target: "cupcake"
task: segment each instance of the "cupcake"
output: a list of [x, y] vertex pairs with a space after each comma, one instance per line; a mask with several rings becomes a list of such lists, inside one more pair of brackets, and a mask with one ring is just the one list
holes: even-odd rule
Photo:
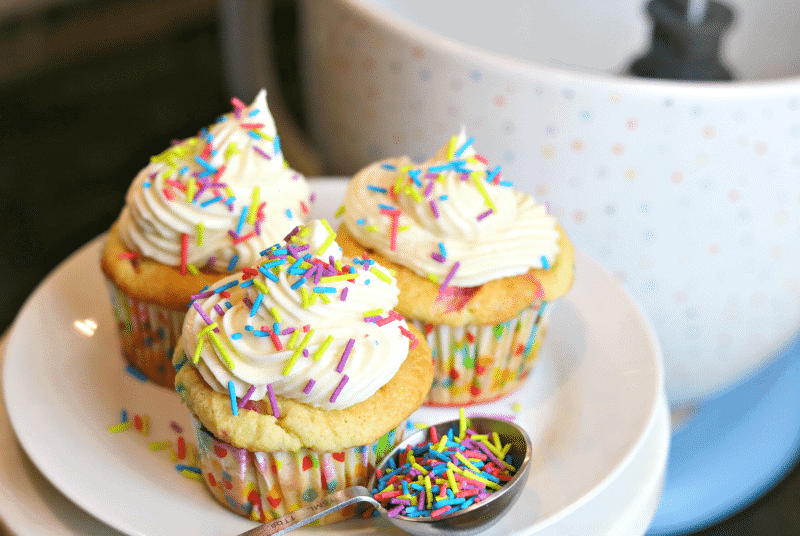
[[[223, 278], [194, 300], [185, 317], [180, 342], [173, 360], [177, 372], [176, 389], [190, 410], [195, 424], [204, 482], [219, 502], [238, 514], [263, 522], [276, 519], [325, 495], [353, 485], [365, 485], [379, 460], [401, 440], [410, 426], [409, 417], [422, 404], [432, 380], [431, 352], [422, 335], [394, 311], [399, 291], [390, 272], [372, 260], [344, 258], [328, 224], [319, 219], [293, 232], [284, 244], [269, 248], [256, 266]], [[331, 522], [350, 515], [350, 511], [327, 515], [323, 522]]]
[[338, 240], [346, 256], [366, 256], [395, 271], [400, 293], [397, 311], [425, 334], [434, 356], [434, 382], [425, 404], [436, 406], [462, 406], [496, 400], [519, 388], [530, 374], [546, 331], [552, 301], [566, 293], [572, 284], [575, 252], [567, 236], [552, 216], [528, 194], [515, 190], [501, 174], [500, 167], [492, 167], [474, 149], [462, 130], [428, 161], [418, 166], [405, 157], [376, 162], [357, 173], [348, 184]]
[[174, 374], [171, 359], [187, 307], [194, 294], [225, 275], [255, 263], [261, 251], [276, 243], [307, 217], [310, 194], [305, 178], [286, 166], [274, 124], [266, 103], [266, 93], [262, 90], [250, 107], [233, 98], [234, 110], [194, 137], [178, 142], [156, 157], [136, 176], [127, 193], [125, 206], [111, 228], [102, 253], [101, 266], [107, 280], [123, 353], [130, 366], [155, 383], [174, 389]]

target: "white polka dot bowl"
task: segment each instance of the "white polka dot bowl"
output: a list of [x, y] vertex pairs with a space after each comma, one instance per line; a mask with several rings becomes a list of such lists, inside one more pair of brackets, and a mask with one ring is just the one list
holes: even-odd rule
[[309, 132], [332, 173], [348, 174], [379, 158], [404, 154], [422, 162], [463, 124], [479, 152], [503, 169], [503, 177], [547, 204], [579, 247], [603, 264], [638, 300], [651, 319], [664, 349], [667, 391], [673, 407], [718, 394], [769, 363], [800, 330], [800, 32], [800, 5], [763, 0], [724, 0], [735, 12], [735, 22], [724, 39], [723, 54], [737, 81], [706, 83], [638, 79], [619, 74], [647, 49], [652, 27], [643, 0], [594, 1], [448, 0], [310, 0], [301, 3], [302, 77]]

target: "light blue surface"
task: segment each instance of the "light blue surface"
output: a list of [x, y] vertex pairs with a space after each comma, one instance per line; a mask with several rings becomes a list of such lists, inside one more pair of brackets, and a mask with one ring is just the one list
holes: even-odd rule
[[732, 390], [716, 398], [703, 401], [699, 411], [686, 427], [672, 436], [665, 485], [659, 507], [647, 535], [677, 534], [699, 530], [722, 520], [750, 504], [777, 483], [793, 466], [800, 450], [800, 339], [796, 339], [770, 366]]

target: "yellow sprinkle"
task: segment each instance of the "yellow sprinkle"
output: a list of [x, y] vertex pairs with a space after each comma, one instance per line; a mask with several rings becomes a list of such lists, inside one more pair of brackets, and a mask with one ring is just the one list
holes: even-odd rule
[[168, 449], [172, 447], [171, 441], [167, 441], [153, 442], [148, 445], [149, 449], [153, 451], [159, 451]]
[[[416, 460], [411, 450], [407, 451], [406, 462], [407, 463], [411, 464], [416, 463]], [[427, 474], [425, 473], [423, 472], [423, 474]]]
[[495, 446], [498, 450], [503, 448], [499, 435], [497, 432], [492, 432], [492, 438], [495, 445]]
[[412, 227], [409, 225], [400, 225], [402, 226], [398, 226], [398, 232], [402, 232], [407, 231]]
[[463, 471], [463, 475], [464, 477], [479, 481], [483, 483], [488, 487], [497, 490], [501, 489], [500, 485], [493, 482], [469, 471]]
[[186, 202], [190, 204], [193, 200], [196, 191], [196, 183], [194, 179], [190, 178], [187, 183], [186, 194]]
[[369, 225], [364, 228], [369, 232], [375, 232], [379, 231], [379, 228], [375, 225]]
[[462, 476], [464, 475], [464, 470], [457, 466], [453, 463], [453, 462], [449, 461], [447, 463], [447, 467], [454, 472]]
[[307, 235], [311, 232], [311, 227], [309, 226], [305, 226], [307, 227], [302, 227], [299, 232], [295, 236], [305, 237]]
[[328, 236], [323, 243], [322, 243], [317, 251], [317, 255], [322, 255], [325, 251], [333, 242], [336, 238], [336, 233], [332, 233], [328, 235]]
[[319, 220], [321, 224], [329, 233], [330, 234], [336, 234], [329, 224], [325, 218]]
[[300, 287], [301, 301], [301, 306], [306, 309], [309, 305], [309, 300], [310, 302], [309, 296], [310, 292], [304, 287]]
[[127, 422], [116, 424], [109, 427], [108, 431], [111, 433], [119, 433], [125, 431], [130, 428], [132, 422], [128, 421]]
[[309, 297], [309, 301], [308, 305], [311, 306], [315, 304], [318, 294], [316, 293], [310, 293]]
[[282, 322], [279, 310], [274, 306], [270, 308], [270, 312], [275, 320], [279, 323], [281, 323]]
[[295, 329], [290, 338], [289, 343], [288, 341], [288, 346], [290, 349], [294, 349], [297, 343], [297, 341], [301, 332], [301, 330], [299, 329]]
[[504, 459], [510, 449], [511, 445], [512, 444], [508, 443], [503, 448], [499, 457], [501, 460]]
[[455, 454], [458, 459], [469, 469], [474, 472], [480, 472], [480, 470], [473, 465], [461, 452], [456, 451]]
[[459, 488], [455, 479], [453, 470], [448, 468], [446, 472], [448, 477], [448, 481], [450, 485], [450, 487], [454, 493], [458, 493], [459, 492]]
[[216, 322], [212, 322], [212, 323], [203, 328], [198, 334], [197, 337], [200, 338], [204, 337], [206, 334], [212, 331], [219, 326]]
[[438, 446], [437, 444], [436, 449], [438, 452], [442, 452], [445, 450], [448, 439], [447, 435], [443, 435], [440, 440]]
[[424, 475], [428, 475], [429, 471], [416, 462], [412, 463], [411, 462], [411, 466], [419, 471]]
[[326, 304], [330, 304], [331, 303], [331, 299], [329, 298], [327, 294], [323, 293], [316, 294], [322, 302]]
[[482, 195], [487, 206], [495, 212], [497, 212], [496, 208], [490, 197], [488, 193], [485, 189], [481, 180], [476, 176], [472, 177], [474, 183], [481, 194]]
[[459, 441], [466, 437], [467, 429], [467, 421], [464, 408], [462, 406], [459, 410], [459, 436], [458, 434]]
[[178, 460], [178, 456], [176, 451], [174, 450], [176, 449], [171, 449], [169, 454], [170, 460], [174, 463], [176, 463]]
[[210, 341], [217, 351], [220, 357], [228, 368], [233, 371], [235, 364], [226, 350], [223, 345], [217, 334], [212, 331], [208, 333], [208, 337]]
[[417, 190], [417, 189], [410, 185], [408, 185], [404, 188], [404, 192], [417, 202], [419, 203], [423, 201], [421, 194]]
[[295, 354], [301, 354], [309, 342], [314, 332], [314, 329], [309, 329], [295, 351]]
[[282, 373], [283, 376], [289, 376], [294, 365], [298, 359], [301, 353], [295, 352], [287, 359], [285, 366]]
[[325, 340], [315, 352], [312, 356], [312, 359], [317, 362], [328, 348], [334, 339], [332, 335], [328, 335], [328, 336]]
[[513, 411], [517, 412], [521, 411], [521, 404], [517, 402], [518, 403], [514, 403], [512, 406]]
[[185, 477], [195, 481], [202, 482], [203, 480], [203, 476], [195, 472], [191, 471], [187, 469], [181, 470], [181, 474]]
[[351, 274], [342, 274], [334, 276], [324, 276], [320, 278], [320, 283], [324, 284], [342, 281], [347, 280], [353, 280], [359, 277], [360, 273], [355, 273]]
[[391, 283], [391, 278], [386, 274], [378, 269], [374, 266], [372, 266], [369, 271], [372, 273], [381, 280], [386, 283]]
[[236, 154], [240, 154], [242, 152], [236, 147], [236, 143], [232, 142], [227, 147], [224, 155], [226, 160], [230, 158], [232, 156]]
[[345, 206], [343, 203], [336, 212], [335, 215], [335, 217], [339, 217], [343, 214], [345, 213]]
[[334, 264], [337, 270], [341, 270], [342, 268], [342, 261], [340, 260], [336, 260]]
[[250, 226], [255, 223], [256, 215], [259, 203], [260, 190], [260, 186], [255, 186], [253, 190], [252, 197], [252, 201], [247, 217], [247, 222]]
[[436, 284], [439, 284], [439, 277], [432, 273], [427, 275], [427, 278]]
[[447, 159], [449, 160], [453, 160], [455, 155], [456, 147], [457, 136], [453, 135], [455, 136], [452, 136], [449, 142], [447, 152]]
[[232, 189], [228, 186], [227, 185], [224, 189], [225, 192], [228, 197], [235, 197], [235, 195]]
[[199, 337], [194, 351], [193, 358], [193, 363], [196, 364], [199, 362], [200, 357], [203, 347], [204, 339], [200, 337]]
[[260, 293], [265, 295], [269, 293], [269, 289], [267, 287], [263, 282], [257, 279], [252, 279], [253, 283], [254, 286], [258, 289]]
[[387, 486], [378, 493], [383, 493], [390, 492], [395, 490], [394, 484], [390, 484]]
[[427, 506], [429, 510], [432, 506], [433, 500], [432, 492], [432, 488], [431, 481], [429, 475], [425, 475], [424, 480], [425, 492], [426, 490]]
[[363, 317], [365, 318], [369, 317], [376, 316], [383, 314], [383, 309], [381, 308], [375, 308], [377, 309], [370, 310], [363, 313]]

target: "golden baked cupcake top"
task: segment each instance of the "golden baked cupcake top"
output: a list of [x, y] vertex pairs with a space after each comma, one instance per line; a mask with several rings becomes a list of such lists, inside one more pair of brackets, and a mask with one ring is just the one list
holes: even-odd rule
[[202, 272], [228, 273], [254, 263], [263, 249], [276, 242], [297, 225], [304, 222], [310, 200], [309, 186], [301, 175], [288, 167], [284, 160], [274, 122], [267, 107], [266, 93], [263, 89], [249, 107], [233, 98], [234, 111], [220, 117], [215, 124], [202, 130], [195, 136], [179, 142], [157, 156], [136, 176], [126, 195], [126, 203], [117, 222], [118, 236], [126, 250], [164, 265], [178, 268], [182, 274]]
[[[502, 177], [500, 166], [492, 167], [475, 149], [463, 130], [424, 164], [415, 164], [405, 157], [388, 159], [374, 163], [358, 172], [349, 183], [344, 202], [342, 245], [350, 254], [350, 237], [380, 261], [402, 267], [425, 281], [404, 285], [406, 273], [398, 275], [403, 293], [417, 291], [411, 300], [401, 296], [401, 312], [417, 311], [415, 318], [461, 323], [468, 317], [473, 320], [481, 316], [480, 311], [451, 311], [472, 301], [477, 291], [489, 299], [472, 302], [472, 306], [495, 302], [489, 322], [502, 321], [497, 315], [512, 317], [537, 297], [549, 299], [548, 294], [561, 295], [571, 284], [572, 252], [568, 240], [554, 218], [531, 195], [515, 190], [512, 184]], [[566, 265], [558, 280], [558, 289], [544, 289], [538, 276], [550, 272], [559, 265]], [[427, 303], [439, 300], [441, 307], [429, 307]], [[566, 246], [566, 259], [559, 259]], [[446, 312], [449, 320], [440, 318]], [[433, 287], [439, 290], [430, 296]]]
[[[335, 437], [347, 431], [348, 440], [379, 432], [373, 425], [357, 433], [347, 427], [363, 427], [370, 410], [382, 434], [400, 422], [421, 404], [431, 382], [430, 349], [394, 309], [399, 292], [394, 277], [374, 260], [343, 257], [334, 232], [323, 219], [293, 230], [284, 243], [267, 248], [257, 264], [222, 279], [196, 295], [185, 317], [180, 348], [174, 361], [179, 370], [176, 385], [203, 424], [221, 439], [246, 448], [279, 449], [304, 446], [320, 448], [329, 440], [341, 445], [345, 437]], [[324, 423], [334, 415], [341, 421], [332, 437], [329, 429], [315, 431], [314, 422]], [[299, 415], [310, 426], [303, 434], [294, 419]], [[246, 409], [249, 402], [255, 413], [239, 418], [240, 407]]]

